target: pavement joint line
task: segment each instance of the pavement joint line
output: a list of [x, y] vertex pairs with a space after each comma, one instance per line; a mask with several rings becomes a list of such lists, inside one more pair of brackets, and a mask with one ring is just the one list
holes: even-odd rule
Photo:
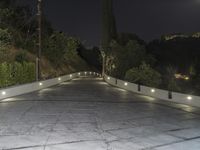
[[183, 140], [178, 141], [165, 144], [154, 146], [148, 148], [140, 149], [143, 150], [151, 150], [157, 148], [171, 145], [181, 143], [188, 141], [191, 141], [196, 139], [200, 139], [200, 136], [192, 138], [187, 138], [189, 139], [182, 138], [175, 136], [173, 136], [181, 139]]
[[[101, 140], [95, 139], [93, 140], [80, 140], [78, 141], [64, 142], [52, 144], [47, 144], [46, 147], [53, 146], [61, 145], [70, 144], [80, 143], [89, 142], [101, 142], [105, 140]], [[25, 150], [29, 148], [38, 148], [46, 146], [44, 145], [32, 145], [34, 146], [30, 146], [20, 147], [15, 148], [1, 149], [4, 150], [19, 150], [24, 149]]]

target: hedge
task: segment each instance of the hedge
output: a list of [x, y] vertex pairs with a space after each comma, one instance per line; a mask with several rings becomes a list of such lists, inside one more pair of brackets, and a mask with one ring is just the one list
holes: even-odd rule
[[26, 62], [20, 63], [16, 62], [12, 63], [7, 63], [5, 62], [0, 64], [0, 88], [2, 88], [13, 85], [17, 85], [21, 84], [28, 83], [35, 81], [35, 65], [34, 63], [30, 63]]

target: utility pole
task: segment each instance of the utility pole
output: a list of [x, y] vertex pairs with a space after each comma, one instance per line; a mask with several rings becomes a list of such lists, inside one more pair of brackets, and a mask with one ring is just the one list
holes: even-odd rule
[[106, 56], [104, 51], [102, 50], [101, 49], [102, 62], [102, 75], [103, 79], [105, 75], [105, 58]]
[[42, 41], [42, 0], [38, 0], [38, 7], [37, 5], [38, 9], [38, 14], [37, 12], [38, 20], [38, 52], [36, 60], [36, 79], [38, 82], [41, 78], [41, 57]]

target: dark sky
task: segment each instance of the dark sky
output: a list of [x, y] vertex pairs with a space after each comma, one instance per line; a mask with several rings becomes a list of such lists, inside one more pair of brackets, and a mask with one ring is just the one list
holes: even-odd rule
[[[119, 32], [126, 32], [135, 33], [145, 40], [148, 41], [159, 37], [164, 34], [173, 33], [190, 33], [200, 31], [200, 0], [113, 0], [114, 4], [114, 9], [117, 23], [117, 27]], [[80, 37], [82, 41], [87, 41], [87, 45], [99, 45], [101, 38], [101, 0], [44, 0], [44, 6], [45, 13], [49, 20], [51, 21], [53, 26], [58, 30], [64, 31], [70, 35], [74, 35]], [[20, 0], [33, 5], [31, 6], [35, 6], [37, 0]]]

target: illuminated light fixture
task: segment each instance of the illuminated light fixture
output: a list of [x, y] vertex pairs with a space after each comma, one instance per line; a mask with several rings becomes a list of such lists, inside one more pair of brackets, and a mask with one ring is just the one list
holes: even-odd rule
[[128, 84], [129, 83], [125, 82], [124, 85], [127, 86]]
[[87, 72], [84, 73], [87, 74]]
[[72, 78], [72, 75], [70, 75], [70, 78]]
[[189, 80], [190, 78], [189, 77], [185, 77], [185, 80]]
[[110, 80], [110, 77], [107, 77], [108, 80]]
[[61, 81], [61, 78], [59, 76], [58, 81]]
[[44, 84], [40, 82], [39, 85], [42, 86]]
[[192, 100], [192, 97], [190, 96], [187, 97], [188, 100]]
[[154, 93], [155, 93], [155, 89], [151, 89], [151, 92]]
[[92, 74], [92, 72], [89, 73]]
[[79, 76], [81, 73], [78, 73]]
[[7, 94], [6, 93], [4, 90], [2, 93], [3, 96]]

